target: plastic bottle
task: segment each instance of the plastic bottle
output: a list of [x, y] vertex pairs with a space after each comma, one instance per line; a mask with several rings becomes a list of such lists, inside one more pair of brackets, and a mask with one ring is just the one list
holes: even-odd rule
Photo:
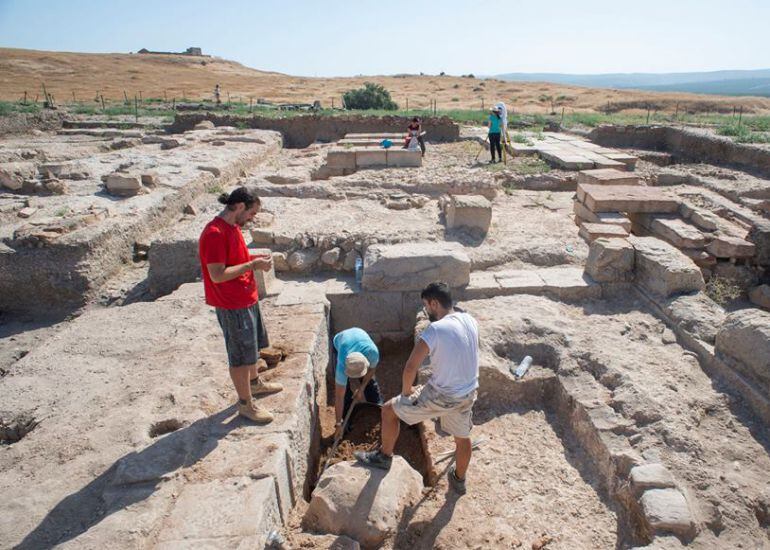
[[362, 282], [363, 272], [363, 262], [360, 256], [355, 259], [355, 280], [358, 287], [360, 288]]
[[511, 369], [513, 374], [516, 379], [522, 379], [528, 371], [531, 365], [533, 360], [531, 356], [525, 356], [519, 365], [514, 370], [513, 366]]

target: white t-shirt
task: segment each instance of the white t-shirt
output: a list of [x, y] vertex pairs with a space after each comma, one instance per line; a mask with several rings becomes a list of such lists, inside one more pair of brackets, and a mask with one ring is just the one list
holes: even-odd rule
[[472, 316], [463, 312], [454, 312], [437, 321], [431, 323], [422, 334], [421, 338], [427, 345], [430, 351], [430, 362], [432, 373], [428, 383], [443, 394], [454, 397], [463, 397], [478, 387], [479, 364], [478, 355], [478, 324]]

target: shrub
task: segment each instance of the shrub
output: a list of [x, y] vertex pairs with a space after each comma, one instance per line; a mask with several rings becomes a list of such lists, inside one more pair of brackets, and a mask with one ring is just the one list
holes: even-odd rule
[[343, 98], [346, 108], [351, 109], [360, 109], [364, 110], [369, 109], [398, 110], [398, 106], [392, 99], [389, 91], [381, 85], [369, 82], [365, 82], [362, 88], [351, 90], [343, 94]]

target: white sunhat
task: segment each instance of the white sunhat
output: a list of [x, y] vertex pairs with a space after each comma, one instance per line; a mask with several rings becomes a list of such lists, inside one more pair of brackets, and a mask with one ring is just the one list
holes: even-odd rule
[[346, 358], [345, 363], [345, 374], [351, 378], [360, 378], [366, 375], [370, 364], [367, 358], [361, 352], [350, 352]]

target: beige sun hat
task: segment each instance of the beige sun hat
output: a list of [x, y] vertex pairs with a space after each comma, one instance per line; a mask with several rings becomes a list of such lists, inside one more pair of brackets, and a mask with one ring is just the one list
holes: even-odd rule
[[361, 352], [350, 352], [346, 358], [345, 363], [345, 374], [351, 378], [360, 378], [366, 375], [370, 364], [367, 358]]

